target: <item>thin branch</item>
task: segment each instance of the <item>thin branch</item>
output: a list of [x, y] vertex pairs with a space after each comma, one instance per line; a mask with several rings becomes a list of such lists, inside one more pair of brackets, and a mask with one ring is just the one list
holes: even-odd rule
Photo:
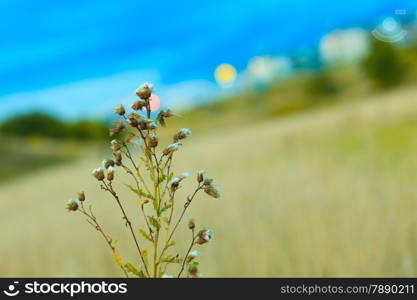
[[[153, 231], [148, 221], [148, 219], [144, 209], [142, 196], [140, 195], [139, 194], [139, 198], [141, 201], [141, 206], [140, 204], [141, 210], [141, 211], [145, 220], [145, 222], [152, 240], [152, 242], [154, 238], [153, 235]], [[136, 177], [133, 173], [128, 167], [123, 164], [121, 165], [125, 170], [125, 171], [133, 177], [135, 181], [137, 189], [140, 190], [140, 186], [138, 181]]]
[[192, 249], [195, 244], [196, 235], [195, 237], [194, 233], [194, 229], [192, 229], [192, 240], [187, 252], [183, 260], [182, 265], [180, 271], [178, 275], [178, 277], [179, 279], [184, 269], [186, 261], [187, 261], [189, 253], [190, 253]]
[[143, 255], [137, 239], [130, 221], [126, 214], [126, 213], [122, 205], [118, 196], [112, 187], [111, 183], [110, 181], [107, 185], [103, 180], [103, 183], [105, 188], [104, 189], [108, 191], [115, 199], [123, 215], [123, 219], [125, 220], [126, 224], [129, 228], [134, 241], [137, 249], [138, 251], [148, 277], [150, 276], [147, 266], [143, 257]]
[[174, 227], [165, 243], [165, 245], [159, 257], [158, 262], [159, 263], [163, 255], [167, 249], [168, 247], [168, 245], [172, 238], [185, 213], [187, 209], [190, 205], [195, 196], [199, 190], [201, 190], [203, 185], [200, 182], [198, 186], [190, 198], [190, 196], [189, 195], [185, 204], [182, 212]]
[[[90, 213], [90, 214], [85, 211], [83, 203], [81, 203], [81, 209], [78, 210], [87, 217], [86, 221], [101, 234], [110, 248], [114, 255], [116, 254], [116, 250], [114, 246], [112, 244], [112, 239], [108, 236], [110, 235], [106, 234], [98, 222], [96, 218], [93, 214], [92, 211], [91, 206], [89, 207]], [[119, 265], [122, 270], [124, 274], [127, 278], [129, 277], [127, 272], [123, 266]]]

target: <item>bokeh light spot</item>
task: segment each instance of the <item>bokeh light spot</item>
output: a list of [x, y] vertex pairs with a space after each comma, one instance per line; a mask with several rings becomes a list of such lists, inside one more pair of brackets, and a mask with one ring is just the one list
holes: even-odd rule
[[150, 100], [150, 107], [152, 112], [157, 110], [159, 108], [160, 104], [160, 100], [158, 96], [154, 94], [152, 94]]
[[214, 73], [215, 77], [215, 78], [218, 83], [225, 84], [233, 82], [236, 78], [236, 70], [232, 65], [228, 64], [221, 64], [216, 68]]

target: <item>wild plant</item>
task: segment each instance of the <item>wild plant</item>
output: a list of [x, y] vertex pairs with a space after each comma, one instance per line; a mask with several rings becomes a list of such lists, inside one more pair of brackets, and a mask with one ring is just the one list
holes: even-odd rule
[[[213, 179], [207, 177], [205, 172], [201, 170], [196, 172], [196, 187], [187, 197], [184, 203], [178, 203], [176, 193], [182, 186], [183, 182], [190, 176], [187, 172], [176, 176], [172, 170], [175, 153], [181, 149], [183, 141], [192, 133], [188, 128], [180, 128], [173, 136], [172, 143], [159, 149], [159, 141], [158, 130], [162, 127], [166, 127], [166, 120], [176, 115], [170, 110], [160, 110], [154, 119], [151, 118], [151, 98], [153, 90], [152, 85], [145, 83], [138, 88], [135, 92], [138, 98], [131, 107], [133, 112], [127, 114], [124, 106], [120, 105], [115, 108], [115, 113], [121, 118], [114, 122], [114, 127], [109, 130], [109, 135], [114, 138], [110, 143], [113, 158], [104, 160], [101, 166], [92, 171], [92, 175], [98, 182], [101, 189], [109, 193], [121, 215], [125, 226], [132, 240], [133, 246], [138, 256], [138, 261], [134, 263], [124, 262], [118, 253], [115, 240], [106, 232], [93, 211], [92, 205], [85, 205], [86, 197], [84, 192], [79, 192], [77, 198], [71, 198], [67, 205], [67, 210], [81, 213], [85, 216], [88, 223], [99, 232], [106, 242], [112, 253], [116, 263], [126, 277], [132, 276], [144, 278], [153, 277], [174, 277], [167, 274], [167, 266], [177, 266], [174, 275], [178, 277], [199, 277], [198, 260], [199, 251], [195, 247], [211, 242], [214, 236], [213, 230], [203, 228], [198, 230], [193, 219], [189, 220], [187, 225], [190, 232], [190, 241], [184, 254], [180, 256], [175, 240], [177, 229], [183, 224], [185, 214], [198, 194], [202, 191], [214, 198], [220, 198], [219, 190], [213, 185]], [[113, 184], [117, 178], [116, 172], [125, 172], [132, 182], [124, 184], [133, 194], [132, 199], [122, 199]], [[139, 210], [139, 217], [143, 218], [144, 228], [135, 228], [131, 218], [132, 213], [126, 209], [126, 201], [131, 201], [138, 200]], [[174, 210], [180, 207], [179, 216], [175, 218]]]

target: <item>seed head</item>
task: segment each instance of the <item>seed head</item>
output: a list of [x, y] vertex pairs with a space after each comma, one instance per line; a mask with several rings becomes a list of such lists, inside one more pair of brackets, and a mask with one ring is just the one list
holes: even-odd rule
[[111, 148], [113, 151], [117, 151], [121, 149], [121, 146], [117, 140], [112, 140], [111, 143]]
[[214, 234], [213, 230], [209, 229], [203, 229], [198, 233], [196, 243], [201, 245], [209, 242], [214, 238]]
[[190, 219], [188, 223], [188, 228], [191, 230], [195, 228], [195, 223], [194, 219]]
[[108, 181], [112, 181], [114, 178], [114, 169], [111, 165], [107, 170], [107, 179]]
[[77, 211], [79, 207], [79, 203], [78, 200], [71, 198], [68, 201], [67, 205], [66, 207], [68, 211]]
[[178, 189], [179, 185], [180, 181], [181, 183], [181, 179], [177, 177], [174, 177], [171, 181], [170, 186], [170, 190], [172, 194], [174, 192]]
[[206, 172], [203, 170], [199, 170], [197, 173], [197, 179], [198, 183], [199, 183], [203, 182], [204, 178], [204, 174]]
[[104, 169], [108, 169], [111, 165], [113, 168], [114, 164], [114, 161], [110, 159], [106, 159], [102, 161], [102, 165]]
[[145, 100], [149, 99], [151, 95], [153, 90], [153, 86], [152, 85], [148, 83], [144, 83], [135, 91], [136, 95], [142, 99]]
[[121, 131], [122, 130], [126, 127], [125, 126], [120, 120], [116, 120], [114, 123], [115, 130], [116, 129], [117, 129]]
[[213, 181], [213, 179], [211, 178], [208, 178], [204, 179], [203, 185], [206, 186], [212, 185]]
[[115, 135], [120, 133], [122, 129], [114, 128], [110, 128], [109, 131], [109, 136], [111, 136], [111, 137]]
[[169, 145], [163, 150], [163, 155], [165, 155], [165, 156], [170, 154], [178, 150], [178, 149], [181, 144], [179, 143], [173, 143]]
[[123, 115], [125, 114], [125, 109], [123, 105], [121, 104], [114, 109], [115, 113], [117, 113], [117, 114], [122, 116]]
[[80, 191], [79, 193], [78, 191], [78, 200], [82, 202], [85, 201], [85, 195], [84, 191]]
[[153, 148], [157, 147], [158, 143], [159, 140], [157, 135], [154, 133], [150, 133], [146, 138], [146, 142], [149, 147]]
[[137, 128], [139, 123], [138, 124], [138, 119], [134, 118], [129, 118], [128, 117], [127, 122], [131, 127], [136, 128]]
[[199, 272], [197, 267], [195, 266], [191, 266], [188, 268], [188, 272], [190, 276], [190, 277], [194, 278], [198, 278], [199, 276]]
[[166, 123], [165, 122], [165, 118], [167, 118], [173, 116], [175, 116], [174, 115], [171, 110], [167, 109], [168, 110], [162, 110], [158, 113], [157, 118], [156, 118], [158, 122], [159, 122], [162, 127], [165, 127]]
[[147, 124], [147, 129], [152, 130], [154, 130], [158, 128], [157, 124], [154, 122], [152, 121]]
[[122, 159], [122, 153], [119, 151], [115, 151], [114, 153], [113, 151], [113, 155], [115, 159], [115, 164], [119, 166], [121, 165]]
[[104, 175], [104, 169], [100, 167], [95, 169], [92, 172], [93, 177], [94, 177], [98, 180], [100, 181], [104, 180], [105, 176]]
[[138, 120], [142, 118], [142, 116], [134, 112], [133, 112], [129, 114], [128, 117], [129, 119], [134, 118], [132, 119], [136, 119]]
[[146, 107], [147, 103], [145, 100], [138, 100], [134, 102], [132, 106], [132, 109], [138, 111], [136, 110], [140, 110], [144, 107]]
[[140, 145], [140, 142], [137, 135], [136, 135], [131, 132], [129, 132], [124, 138], [124, 143], [129, 144], [136, 145]]
[[184, 139], [191, 134], [191, 130], [187, 128], [181, 128], [173, 137], [174, 141], [177, 142], [179, 140]]
[[209, 195], [214, 198], [220, 198], [220, 192], [215, 186], [211, 185], [206, 185], [204, 189], [205, 192]]
[[144, 130], [148, 129], [148, 124], [152, 121], [148, 119], [143, 119], [141, 120], [140, 120], [139, 124], [138, 122], [139, 129]]
[[190, 262], [197, 257], [200, 253], [198, 250], [194, 250], [190, 252], [187, 257], [187, 262]]

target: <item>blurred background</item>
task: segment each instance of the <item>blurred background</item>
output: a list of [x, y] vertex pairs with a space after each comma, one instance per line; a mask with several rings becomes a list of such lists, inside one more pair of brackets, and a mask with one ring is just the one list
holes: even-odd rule
[[[152, 82], [161, 108], [171, 108], [180, 114], [162, 131], [166, 141], [178, 128], [188, 127], [193, 133], [177, 156], [175, 171], [193, 173], [202, 168], [215, 178], [223, 197], [215, 200], [204, 197], [193, 203], [192, 214], [198, 226], [211, 228], [217, 233], [213, 243], [202, 249], [201, 270], [204, 276], [417, 276], [417, 5], [415, 1], [374, 0], [341, 2], [328, 0], [190, 1], [143, 1], [125, 0], [57, 1], [1, 0], [0, 5], [0, 174], [0, 276], [122, 276], [100, 236], [80, 216], [65, 211], [65, 201], [82, 189], [110, 234], [119, 240], [121, 256], [136, 260], [119, 215], [109, 196], [102, 192], [89, 172], [110, 155], [108, 129], [114, 119], [113, 108], [121, 102], [128, 107], [135, 98], [134, 91], [144, 81]], [[116, 186], [124, 197], [137, 226], [141, 225], [132, 196], [121, 182]], [[178, 244], [188, 229], [180, 227]], [[195, 184], [191, 178], [187, 190]]]

